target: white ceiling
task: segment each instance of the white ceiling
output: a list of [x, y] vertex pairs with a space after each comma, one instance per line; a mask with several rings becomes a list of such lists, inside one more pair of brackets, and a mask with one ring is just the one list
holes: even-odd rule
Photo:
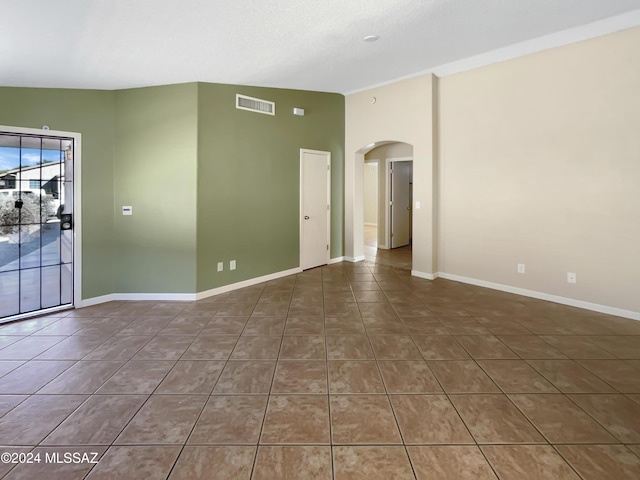
[[[586, 26], [582, 38], [640, 24], [640, 0], [53, 0], [0, 0], [0, 86], [15, 86], [113, 89], [197, 81], [265, 86], [346, 93], [427, 71], [439, 72], [437, 68], [489, 52], [547, 36], [538, 49], [568, 42], [571, 38], [557, 33], [596, 22], [605, 29]], [[376, 43], [363, 42], [362, 37], [375, 33], [381, 37]]]

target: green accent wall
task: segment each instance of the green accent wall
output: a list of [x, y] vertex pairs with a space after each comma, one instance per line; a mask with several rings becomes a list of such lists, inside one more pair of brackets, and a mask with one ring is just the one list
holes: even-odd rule
[[[300, 148], [331, 151], [332, 168], [331, 257], [343, 256], [344, 189], [344, 96], [338, 94], [256, 87], [200, 83], [198, 97], [198, 127], [197, 290], [201, 291], [298, 267], [299, 263]], [[275, 116], [235, 109], [236, 93], [275, 102]], [[293, 107], [305, 108], [305, 116], [293, 116]], [[229, 260], [237, 260], [237, 270], [229, 271]], [[217, 262], [224, 262], [224, 272], [217, 272]]]
[[[115, 293], [194, 293], [196, 288], [196, 231], [197, 117], [197, 83], [123, 90], [115, 92], [115, 111], [116, 117], [114, 171], [114, 194], [115, 216], [114, 227]], [[133, 206], [133, 216], [122, 216], [122, 206]]]
[[[344, 95], [327, 93], [204, 83], [185, 84], [113, 91], [0, 87], [0, 125], [40, 128], [46, 124], [53, 130], [82, 133], [82, 297], [86, 299], [114, 293], [193, 293], [299, 267], [299, 152], [301, 148], [330, 151], [332, 163], [331, 258], [344, 255]], [[235, 109], [236, 93], [276, 102], [275, 117]], [[122, 216], [121, 207], [132, 205], [133, 216]], [[293, 116], [293, 107], [305, 108], [305, 117]], [[217, 273], [216, 262], [225, 262], [224, 272]], [[236, 259], [237, 270], [229, 272], [229, 261]]]
[[0, 87], [0, 125], [41, 129], [46, 124], [52, 130], [76, 132], [82, 134], [82, 285], [83, 298], [89, 298], [114, 293], [113, 249], [114, 241], [113, 223], [114, 219], [113, 203], [114, 181], [113, 172], [114, 126], [114, 103], [115, 93], [110, 91]]

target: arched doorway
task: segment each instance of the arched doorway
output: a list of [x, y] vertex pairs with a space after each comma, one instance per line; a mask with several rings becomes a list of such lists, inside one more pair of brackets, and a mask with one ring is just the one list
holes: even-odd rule
[[413, 178], [413, 146], [407, 143], [387, 141], [378, 143], [364, 154], [363, 179], [364, 253], [366, 261], [410, 270], [412, 263], [412, 200]]

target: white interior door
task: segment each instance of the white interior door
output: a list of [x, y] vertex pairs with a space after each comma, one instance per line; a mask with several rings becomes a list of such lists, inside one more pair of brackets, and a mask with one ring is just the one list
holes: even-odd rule
[[390, 207], [391, 213], [391, 248], [395, 248], [409, 245], [411, 237], [411, 205], [412, 161], [396, 161], [391, 163], [391, 203]]
[[330, 192], [330, 152], [301, 149], [300, 154], [301, 187], [300, 204], [301, 225], [300, 230], [300, 266], [303, 270], [327, 264], [329, 260]]

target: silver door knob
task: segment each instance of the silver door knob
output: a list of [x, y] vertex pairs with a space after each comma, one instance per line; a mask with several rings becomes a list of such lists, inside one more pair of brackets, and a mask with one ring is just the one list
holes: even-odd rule
[[306, 220], [310, 219], [310, 217], [308, 216], [304, 216], [305, 221]]

